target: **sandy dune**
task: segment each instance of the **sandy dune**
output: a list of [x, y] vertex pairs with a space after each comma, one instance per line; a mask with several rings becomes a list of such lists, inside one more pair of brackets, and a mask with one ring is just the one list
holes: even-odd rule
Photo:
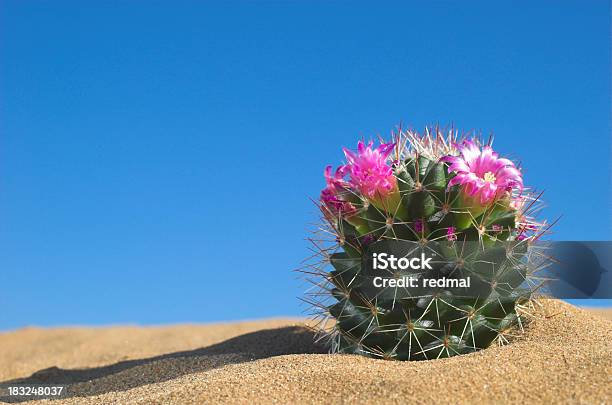
[[612, 403], [612, 324], [609, 311], [588, 312], [558, 301], [544, 301], [537, 321], [531, 324], [526, 334], [508, 346], [491, 348], [478, 353], [447, 359], [422, 362], [393, 362], [346, 355], [328, 355], [312, 343], [312, 333], [298, 320], [272, 320], [225, 324], [158, 327], [125, 327], [48, 329], [30, 328], [0, 334], [0, 382], [62, 384], [68, 385], [66, 397], [54, 403], [143, 403], [339, 403], [582, 403], [589, 404]]

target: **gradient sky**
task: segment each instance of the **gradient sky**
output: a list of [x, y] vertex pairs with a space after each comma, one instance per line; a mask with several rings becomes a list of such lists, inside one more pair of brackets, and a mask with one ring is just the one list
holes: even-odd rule
[[610, 1], [384, 3], [381, 7], [355, 2], [124, 2], [0, 1], [0, 330], [29, 325], [195, 322], [297, 315], [304, 309], [297, 299], [307, 286], [292, 272], [309, 253], [304, 238], [318, 214], [309, 198], [319, 196], [324, 165], [342, 162], [341, 146], [355, 146], [359, 137], [387, 136], [397, 124], [418, 128], [434, 123], [496, 133], [495, 149], [523, 162], [525, 182], [545, 192], [548, 219], [563, 215], [553, 238], [561, 240], [609, 240], [611, 235], [610, 160]]

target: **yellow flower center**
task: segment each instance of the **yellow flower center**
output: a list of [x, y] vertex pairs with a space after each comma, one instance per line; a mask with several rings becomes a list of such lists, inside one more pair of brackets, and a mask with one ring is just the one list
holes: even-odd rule
[[489, 171], [484, 174], [483, 178], [485, 182], [493, 183], [496, 181], [496, 177], [495, 177], [494, 173], [493, 173]]

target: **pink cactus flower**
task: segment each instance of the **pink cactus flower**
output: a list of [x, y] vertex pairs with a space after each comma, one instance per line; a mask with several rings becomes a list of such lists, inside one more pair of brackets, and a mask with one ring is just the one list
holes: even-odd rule
[[366, 246], [370, 244], [376, 240], [376, 238], [371, 234], [367, 234], [363, 236], [362, 236], [360, 240], [362, 246]]
[[493, 225], [492, 226], [492, 231], [495, 233], [499, 233], [503, 231], [503, 227], [501, 225], [495, 224]]
[[373, 142], [370, 141], [367, 145], [359, 140], [357, 154], [345, 148], [343, 149], [347, 160], [346, 170], [350, 178], [350, 184], [363, 195], [369, 198], [383, 198], [391, 194], [397, 190], [397, 181], [393, 173], [392, 167], [386, 163], [395, 143], [381, 144], [378, 148], [372, 149]]
[[446, 237], [448, 241], [453, 241], [457, 240], [456, 230], [454, 226], [453, 228], [452, 226], [447, 228], [447, 232]]
[[424, 223], [422, 219], [416, 219], [414, 223], [414, 228], [415, 232], [419, 233], [423, 232], [424, 228]]
[[507, 193], [516, 188], [522, 191], [523, 185], [521, 173], [510, 160], [498, 157], [498, 154], [494, 152], [490, 146], [480, 147], [470, 140], [464, 140], [462, 144], [457, 146], [461, 156], [445, 156], [440, 160], [450, 163], [449, 171], [457, 174], [449, 181], [449, 187], [458, 184], [462, 186], [464, 192], [482, 206], [488, 205]]
[[343, 194], [349, 193], [349, 184], [344, 179], [346, 167], [344, 166], [339, 167], [332, 176], [332, 166], [326, 166], [324, 173], [327, 185], [321, 192], [320, 199], [322, 203], [334, 216], [339, 214], [350, 215], [354, 214], [357, 210], [351, 203], [343, 199]]

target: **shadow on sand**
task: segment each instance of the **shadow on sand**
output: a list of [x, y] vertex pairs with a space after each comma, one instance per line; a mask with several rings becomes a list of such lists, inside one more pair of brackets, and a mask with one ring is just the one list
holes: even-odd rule
[[[167, 381], [185, 375], [209, 370], [230, 364], [236, 364], [254, 360], [289, 354], [324, 353], [325, 351], [322, 347], [315, 345], [313, 332], [304, 327], [295, 326], [257, 331], [241, 335], [213, 345], [195, 350], [176, 352], [142, 359], [122, 361], [110, 365], [84, 369], [62, 369], [53, 367], [37, 371], [29, 377], [0, 382], [2, 386], [14, 384], [27, 384], [65, 385], [66, 389], [61, 398], [98, 395], [114, 391], [122, 391], [145, 385]], [[138, 378], [124, 378], [120, 375], [113, 375], [138, 366]], [[8, 399], [5, 397], [0, 400], [10, 402], [24, 402], [33, 398], [17, 397]], [[117, 380], [104, 382], [99, 379], [115, 379]], [[161, 363], [168, 363], [165, 367]]]

